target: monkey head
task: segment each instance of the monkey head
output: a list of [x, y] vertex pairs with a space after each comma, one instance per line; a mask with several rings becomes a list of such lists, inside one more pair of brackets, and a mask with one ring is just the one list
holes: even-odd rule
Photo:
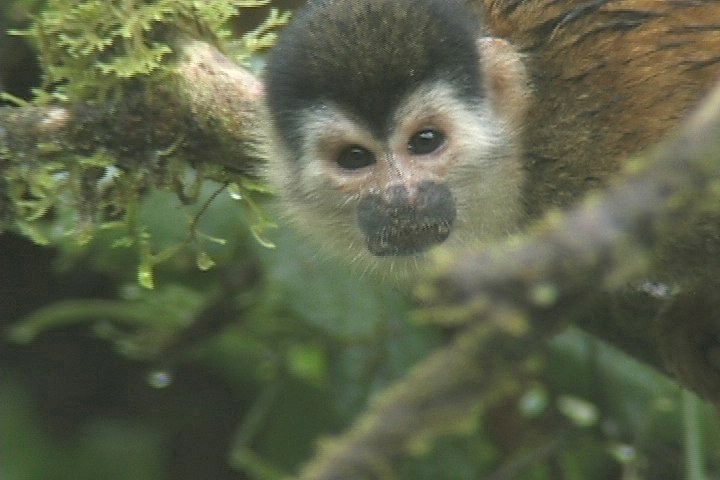
[[458, 246], [501, 236], [513, 231], [518, 223], [523, 176], [517, 144], [526, 102], [527, 79], [518, 55], [506, 41], [482, 37], [479, 18], [458, 0], [329, 0], [316, 2], [298, 14], [271, 52], [266, 69], [266, 102], [271, 126], [268, 177], [278, 192], [285, 213], [291, 221], [314, 238], [330, 252], [369, 268], [409, 275], [431, 248], [439, 245]]

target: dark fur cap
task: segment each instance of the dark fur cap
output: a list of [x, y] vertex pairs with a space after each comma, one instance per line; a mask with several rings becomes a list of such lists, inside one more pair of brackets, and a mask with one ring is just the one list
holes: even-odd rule
[[270, 111], [281, 135], [296, 149], [300, 140], [292, 135], [301, 130], [296, 114], [327, 101], [338, 105], [363, 123], [381, 138], [387, 134], [390, 119], [399, 102], [421, 84], [438, 79], [450, 79], [458, 90], [459, 95], [477, 99], [482, 93], [476, 40], [480, 35], [480, 19], [460, 0], [326, 0], [314, 2], [297, 16], [285, 31], [270, 56], [266, 71], [266, 86]]

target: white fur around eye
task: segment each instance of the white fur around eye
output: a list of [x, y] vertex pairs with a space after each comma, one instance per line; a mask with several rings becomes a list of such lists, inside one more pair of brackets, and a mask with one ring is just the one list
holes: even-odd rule
[[367, 130], [339, 109], [329, 106], [325, 106], [320, 109], [309, 110], [301, 117], [301, 121], [304, 126], [304, 139], [302, 155], [308, 162], [320, 161], [326, 163], [334, 164], [338, 154], [345, 148], [352, 145], [357, 145], [371, 151], [377, 148], [377, 142]]

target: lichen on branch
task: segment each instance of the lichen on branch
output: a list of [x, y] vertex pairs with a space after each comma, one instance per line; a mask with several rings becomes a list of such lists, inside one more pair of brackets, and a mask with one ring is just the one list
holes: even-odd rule
[[275, 29], [288, 21], [288, 14], [271, 9], [268, 17], [258, 28], [232, 41], [227, 23], [245, 9], [269, 4], [269, 0], [225, 0], [210, 2], [187, 0], [136, 1], [51, 0], [28, 28], [15, 33], [29, 38], [37, 48], [44, 74], [43, 85], [35, 90], [35, 99], [29, 104], [0, 108], [0, 230], [12, 229], [43, 245], [56, 244], [69, 236], [81, 246], [91, 241], [99, 228], [119, 232], [115, 244], [137, 248], [139, 258], [138, 275], [141, 284], [151, 288], [153, 266], [188, 245], [197, 251], [198, 265], [205, 269], [213, 264], [194, 230], [197, 220], [189, 221], [187, 242], [162, 251], [156, 251], [148, 228], [137, 220], [145, 194], [155, 189], [172, 190], [183, 204], [196, 204], [201, 186], [208, 181], [229, 187], [247, 203], [256, 218], [251, 230], [258, 238], [271, 223], [254, 198], [267, 190], [253, 173], [263, 157], [260, 101], [262, 90], [257, 79], [238, 63], [273, 43]]
[[223, 0], [208, 2], [192, 0], [157, 0], [151, 1], [129, 0], [50, 0], [27, 29], [14, 31], [14, 34], [28, 37], [37, 47], [45, 77], [42, 91], [37, 91], [39, 98], [45, 99], [43, 92], [70, 102], [104, 100], [124, 87], [129, 79], [154, 82], [161, 80], [161, 73], [169, 64], [169, 59], [175, 51], [172, 39], [179, 34], [205, 39], [243, 58], [272, 43], [274, 36], [272, 30], [286, 22], [289, 16], [273, 10], [265, 23], [239, 40], [231, 41], [227, 22], [241, 14], [242, 9], [267, 5], [271, 0]]

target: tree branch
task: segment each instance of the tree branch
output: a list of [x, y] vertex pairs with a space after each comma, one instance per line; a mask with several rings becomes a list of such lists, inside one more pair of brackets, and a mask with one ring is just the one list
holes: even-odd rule
[[231, 61], [210, 44], [196, 40], [184, 39], [179, 42], [177, 63], [158, 84], [137, 85], [134, 90], [126, 92], [121, 100], [95, 105], [0, 107], [0, 153], [16, 162], [54, 161], [61, 160], [74, 153], [85, 154], [102, 149], [117, 158], [118, 166], [129, 168], [147, 162], [150, 153], [171, 145], [180, 137], [184, 138], [183, 145], [173, 153], [208, 163], [225, 165], [239, 171], [250, 171], [258, 160], [256, 148], [262, 144], [261, 113], [262, 84], [254, 75]]
[[[40, 244], [53, 243], [50, 235], [62, 229], [52, 229], [40, 220], [63, 217], [49, 213], [65, 212], [65, 225], [73, 224], [70, 234], [81, 244], [88, 242], [100, 225], [123, 224], [133, 244], [141, 246], [144, 227], [136, 222], [137, 203], [146, 193], [155, 189], [172, 189], [183, 203], [194, 203], [204, 179], [240, 185], [244, 199], [250, 197], [243, 181], [254, 178], [257, 167], [264, 157], [262, 150], [263, 140], [262, 87], [257, 78], [231, 61], [208, 43], [184, 38], [177, 41], [177, 61], [155, 76], [127, 82], [114, 97], [93, 103], [53, 106], [0, 107], [0, 231], [12, 227]], [[148, 248], [142, 247], [140, 270], [149, 270], [153, 261]]]

